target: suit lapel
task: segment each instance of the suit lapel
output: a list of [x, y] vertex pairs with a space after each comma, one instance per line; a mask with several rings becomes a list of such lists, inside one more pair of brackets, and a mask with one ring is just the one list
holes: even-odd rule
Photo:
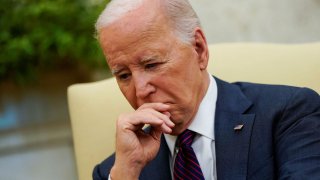
[[[238, 179], [236, 180], [246, 179], [246, 175], [248, 162], [248, 157], [250, 142], [250, 137], [255, 115], [253, 114], [246, 114], [245, 112], [252, 104], [243, 94], [238, 86], [227, 83], [215, 78], [217, 83], [218, 91], [218, 96], [216, 108], [215, 123], [215, 135], [216, 157], [217, 179], [221, 180], [228, 179]], [[238, 130], [233, 129], [238, 125], [242, 125], [244, 127], [238, 126]]]
[[[248, 157], [250, 142], [250, 137], [255, 115], [253, 114], [246, 114], [245, 112], [252, 104], [243, 94], [238, 86], [230, 84], [215, 78], [218, 90], [218, 96], [216, 108], [215, 123], [215, 135], [216, 159], [217, 179], [222, 180], [227, 179], [233, 179], [242, 180], [246, 179], [247, 173]], [[151, 179], [156, 180], [171, 179], [171, 173], [168, 159], [169, 155], [169, 149], [165, 141], [164, 135], [161, 138], [161, 145], [158, 153], [155, 159], [148, 164], [141, 173], [140, 179], [145, 180]], [[234, 127], [238, 125], [244, 125], [242, 129], [235, 131]]]

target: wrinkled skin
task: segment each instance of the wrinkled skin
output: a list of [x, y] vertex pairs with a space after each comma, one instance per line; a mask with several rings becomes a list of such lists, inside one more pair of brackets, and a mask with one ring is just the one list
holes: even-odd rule
[[[141, 6], [136, 10], [130, 12], [119, 20], [104, 28], [99, 33], [99, 40], [107, 60], [108, 64], [117, 80], [120, 89], [135, 111], [130, 113], [125, 113], [119, 116], [117, 120], [116, 135], [116, 157], [115, 164], [110, 172], [113, 179], [138, 179], [140, 173], [144, 166], [156, 156], [160, 146], [160, 138], [162, 133], [177, 135], [186, 129], [190, 124], [198, 109], [200, 103], [208, 88], [209, 80], [206, 69], [208, 61], [208, 51], [206, 41], [201, 28], [194, 29], [194, 41], [190, 44], [182, 43], [175, 35], [172, 29], [168, 24], [166, 18], [160, 10], [154, 7], [156, 5], [150, 1]], [[146, 123], [152, 127], [150, 133], [145, 133], [142, 128]]]

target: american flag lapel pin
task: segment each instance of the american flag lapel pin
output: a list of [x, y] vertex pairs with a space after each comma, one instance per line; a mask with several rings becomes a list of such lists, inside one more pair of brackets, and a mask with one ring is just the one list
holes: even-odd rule
[[243, 129], [244, 125], [242, 124], [238, 124], [240, 125], [236, 125], [234, 128], [234, 131], [241, 131]]

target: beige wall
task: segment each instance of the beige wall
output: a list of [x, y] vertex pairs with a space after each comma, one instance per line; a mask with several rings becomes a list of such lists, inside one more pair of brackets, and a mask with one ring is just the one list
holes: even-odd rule
[[202, 22], [209, 43], [228, 42], [242, 41], [251, 42], [267, 42], [290, 43], [296, 43], [320, 41], [320, 0], [244, 0], [189, 0], [198, 14]]

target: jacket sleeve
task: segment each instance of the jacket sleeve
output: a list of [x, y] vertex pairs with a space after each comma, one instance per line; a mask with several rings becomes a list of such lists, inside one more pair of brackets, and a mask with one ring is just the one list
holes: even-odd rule
[[276, 128], [274, 134], [275, 152], [278, 174], [278, 179], [314, 179], [320, 177], [320, 96], [315, 92], [309, 89], [302, 88], [295, 92], [287, 103], [280, 121], [276, 124]]
[[95, 166], [93, 170], [92, 176], [93, 180], [108, 180], [109, 178], [109, 174], [112, 167], [114, 163], [115, 158], [114, 154], [112, 155], [101, 163]]

